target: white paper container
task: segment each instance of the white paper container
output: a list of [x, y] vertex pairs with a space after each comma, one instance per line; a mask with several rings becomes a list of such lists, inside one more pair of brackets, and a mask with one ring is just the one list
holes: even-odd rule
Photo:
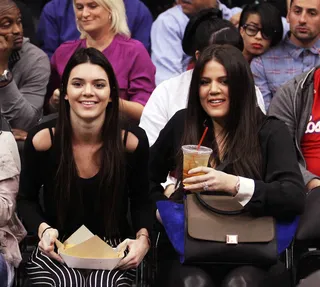
[[[68, 267], [72, 268], [87, 269], [92, 269], [111, 270], [115, 268], [120, 261], [124, 256], [125, 245], [121, 251], [114, 249], [97, 236], [94, 235], [83, 225], [64, 242], [64, 245], [58, 241], [56, 243], [58, 247], [58, 252]], [[69, 248], [64, 248], [69, 245], [74, 245]]]
[[113, 259], [104, 259], [84, 258], [79, 258], [60, 253], [60, 255], [63, 259], [68, 267], [72, 268], [85, 269], [93, 269], [110, 270], [114, 269], [117, 265], [120, 262], [121, 258]]

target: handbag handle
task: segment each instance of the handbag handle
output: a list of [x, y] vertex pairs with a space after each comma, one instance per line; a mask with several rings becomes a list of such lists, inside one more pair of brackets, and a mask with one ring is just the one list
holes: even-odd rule
[[[243, 209], [231, 211], [220, 210], [211, 206], [207, 203], [205, 201], [201, 196], [199, 192], [196, 192], [195, 194], [198, 201], [202, 206], [212, 212], [222, 215], [238, 215], [243, 213], [246, 211]], [[225, 169], [228, 164], [228, 161], [224, 161], [215, 168], [216, 170], [220, 170], [221, 171]], [[265, 124], [271, 119], [276, 119], [276, 118], [272, 116], [268, 116], [263, 122], [260, 127], [259, 130], [260, 131]]]
[[238, 215], [243, 213], [246, 211], [243, 209], [231, 211], [220, 210], [211, 206], [201, 197], [200, 193], [195, 193], [195, 195], [199, 203], [204, 207], [210, 211], [221, 215]]
[[[237, 215], [247, 212], [243, 209], [231, 211], [220, 210], [211, 206], [207, 203], [205, 201], [201, 196], [199, 192], [196, 192], [195, 195], [199, 203], [205, 208], [212, 212], [222, 215]], [[228, 164], [228, 161], [225, 161], [223, 162], [214, 169], [219, 170], [221, 171], [225, 169]], [[269, 117], [266, 117], [259, 128], [259, 132], [265, 124], [271, 119], [276, 119], [276, 117], [271, 116], [267, 116]]]

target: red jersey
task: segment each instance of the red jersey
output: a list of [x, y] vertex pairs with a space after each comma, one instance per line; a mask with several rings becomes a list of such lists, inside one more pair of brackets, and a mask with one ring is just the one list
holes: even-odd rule
[[306, 161], [307, 170], [320, 177], [320, 68], [314, 73], [314, 98], [311, 115], [310, 116], [305, 133], [301, 141], [301, 149], [304, 157]]

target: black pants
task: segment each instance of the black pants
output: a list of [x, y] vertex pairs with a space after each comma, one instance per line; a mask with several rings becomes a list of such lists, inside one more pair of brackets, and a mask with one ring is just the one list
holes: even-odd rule
[[230, 267], [222, 266], [193, 266], [183, 265], [177, 260], [171, 260], [159, 262], [158, 273], [157, 286], [178, 287], [220, 287], [257, 287], [261, 285], [267, 277], [268, 273], [267, 271], [253, 266]]
[[286, 270], [284, 265], [280, 261], [275, 265], [269, 268], [261, 268], [253, 266], [218, 265], [203, 265], [199, 266], [183, 265], [180, 263], [172, 246], [169, 242], [162, 242], [158, 249], [158, 268], [156, 284], [157, 287], [196, 287], [271, 287], [278, 287], [276, 286], [286, 287], [290, 286], [290, 274]]

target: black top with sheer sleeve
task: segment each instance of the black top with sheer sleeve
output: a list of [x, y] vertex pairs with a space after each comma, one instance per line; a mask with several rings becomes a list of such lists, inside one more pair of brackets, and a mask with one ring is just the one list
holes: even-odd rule
[[[29, 132], [24, 149], [25, 162], [21, 172], [20, 181], [20, 188], [18, 196], [18, 210], [28, 231], [37, 234], [38, 227], [42, 222], [46, 222], [51, 226], [59, 230], [60, 238], [64, 238], [72, 233], [83, 224], [90, 230], [101, 237], [105, 237], [102, 215], [95, 212], [94, 204], [95, 200], [95, 195], [99, 185], [99, 173], [91, 178], [84, 179], [77, 176], [75, 181], [76, 185], [71, 187], [71, 194], [76, 188], [76, 192], [81, 192], [82, 200], [82, 206], [71, 202], [68, 211], [66, 225], [63, 230], [60, 230], [57, 222], [57, 213], [54, 202], [53, 188], [55, 183], [54, 180], [58, 164], [58, 157], [53, 145], [49, 150], [43, 152], [35, 150], [32, 141], [35, 134], [40, 131], [47, 128], [52, 129], [56, 125], [56, 120], [52, 120], [41, 124]], [[145, 132], [137, 126], [131, 126], [126, 129], [136, 136], [139, 142], [135, 151], [126, 153], [125, 157], [126, 161], [126, 184], [119, 223], [119, 228], [121, 239], [130, 236], [142, 228], [147, 228], [150, 233], [152, 225], [151, 206], [149, 201], [148, 168], [149, 145]], [[40, 189], [43, 184], [43, 200], [39, 199]], [[129, 223], [128, 214], [129, 204], [132, 224]]]
[[[258, 180], [254, 179], [255, 186], [254, 193], [251, 199], [245, 207], [250, 212], [258, 216], [269, 215], [286, 219], [296, 215], [302, 213], [304, 207], [305, 197], [305, 188], [297, 160], [293, 141], [285, 124], [276, 118], [269, 118], [262, 126], [259, 132], [259, 138], [262, 156], [262, 180]], [[186, 114], [186, 110], [180, 110], [170, 120], [161, 132], [157, 140], [150, 149], [149, 171], [150, 187], [150, 195], [152, 199], [154, 208], [157, 201], [162, 200], [168, 200], [168, 198], [163, 194], [164, 190], [161, 183], [166, 181], [168, 173], [176, 169], [176, 156], [181, 146], [181, 142], [184, 130], [184, 123]], [[224, 171], [232, 174], [232, 168], [227, 165]], [[210, 127], [206, 137], [213, 135], [213, 131]], [[210, 146], [211, 139], [203, 142], [205, 146]]]

